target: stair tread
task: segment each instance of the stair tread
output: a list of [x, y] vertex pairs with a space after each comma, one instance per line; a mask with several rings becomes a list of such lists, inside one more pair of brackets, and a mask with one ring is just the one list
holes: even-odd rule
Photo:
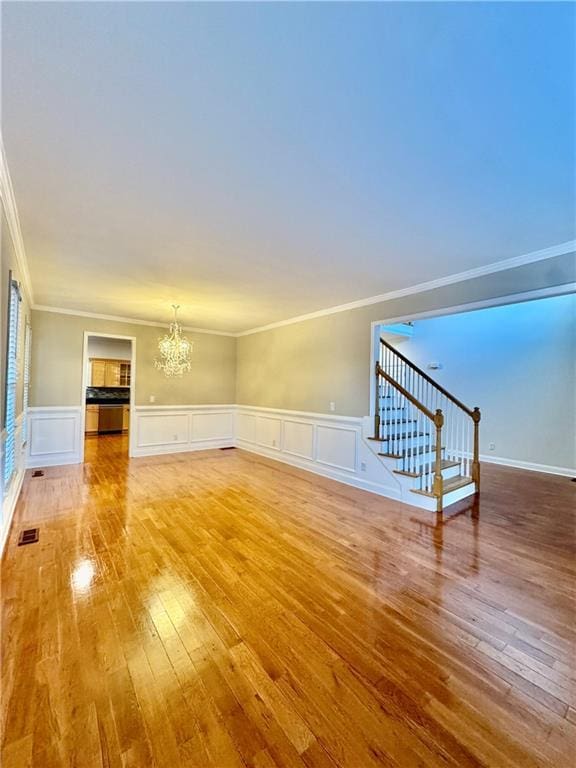
[[386, 442], [403, 439], [415, 437], [428, 436], [431, 434], [427, 432], [403, 432], [405, 433], [400, 433], [392, 435], [393, 436], [381, 438], [381, 442]]
[[[413, 451], [410, 452], [406, 451], [402, 451], [399, 453], [380, 452], [377, 454], [384, 457], [402, 459], [409, 455], [414, 455]], [[419, 446], [415, 452], [417, 456], [424, 453], [435, 452], [436, 448], [435, 445], [431, 445], [427, 446]]]
[[389, 437], [381, 437], [369, 436], [365, 439], [372, 441], [381, 442], [385, 442], [390, 440], [403, 439], [406, 435], [411, 436], [430, 436], [430, 432], [420, 432], [418, 433], [403, 433]]
[[[397, 469], [393, 470], [394, 473], [414, 478], [419, 477], [425, 474], [423, 470], [425, 465], [420, 465], [419, 469], [413, 472], [405, 470], [399, 470]], [[446, 460], [441, 460], [441, 468], [446, 469], [460, 465], [457, 461]], [[448, 483], [448, 480], [444, 481]], [[430, 465], [433, 467], [435, 465]]]
[[[471, 477], [459, 475], [444, 481], [443, 486], [443, 496], [444, 496], [453, 491], [474, 483], [474, 481]], [[435, 497], [435, 494], [431, 491], [427, 491], [419, 489], [409, 489], [414, 493], [430, 497]]]
[[409, 410], [406, 407], [402, 406], [388, 406], [386, 407], [382, 407], [381, 406], [380, 411], [384, 412], [387, 411], [401, 411], [405, 413]]

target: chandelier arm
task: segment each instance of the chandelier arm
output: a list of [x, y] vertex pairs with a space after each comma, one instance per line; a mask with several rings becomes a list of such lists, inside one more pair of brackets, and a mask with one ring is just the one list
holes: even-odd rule
[[180, 305], [172, 305], [174, 310], [174, 319], [169, 328], [169, 333], [159, 339], [158, 345], [160, 354], [160, 359], [155, 359], [154, 364], [156, 368], [163, 370], [166, 376], [180, 376], [191, 369], [190, 357], [193, 349], [193, 343], [183, 336], [181, 327], [177, 319], [177, 312]]

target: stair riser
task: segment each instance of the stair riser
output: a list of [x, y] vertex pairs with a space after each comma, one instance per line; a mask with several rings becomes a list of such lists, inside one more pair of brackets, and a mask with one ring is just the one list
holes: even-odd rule
[[[382, 413], [382, 428], [385, 434], [387, 430], [391, 429], [397, 425], [400, 426], [407, 423], [411, 425], [417, 423], [411, 418], [410, 414], [386, 413]], [[420, 433], [425, 430], [420, 429]]]
[[[443, 509], [463, 499], [473, 495], [475, 492], [475, 485], [472, 483], [447, 494], [443, 495], [442, 503]], [[420, 508], [425, 509], [431, 512], [435, 512], [437, 508], [437, 501], [435, 498], [424, 496], [417, 494], [410, 494], [418, 498], [417, 504]]]
[[[428, 452], [422, 454], [418, 456], [416, 462], [417, 467], [431, 461], [433, 463], [435, 462], [436, 454], [435, 452]], [[410, 464], [408, 458], [404, 459], [400, 459], [396, 460], [396, 469], [402, 469], [409, 470], [411, 465]]]
[[444, 508], [472, 495], [476, 492], [476, 487], [474, 483], [472, 483], [463, 487], [446, 494], [444, 494], [442, 502]]
[[425, 435], [417, 437], [389, 440], [382, 440], [383, 452], [398, 453], [403, 451], [430, 445], [430, 436]]
[[[454, 467], [450, 467], [442, 469], [442, 475], [443, 479], [447, 480], [454, 477], [458, 476], [460, 473], [460, 468], [458, 465]], [[431, 475], [434, 476], [434, 467], [432, 467]]]
[[383, 419], [406, 418], [413, 415], [407, 407], [401, 408], [395, 408], [390, 404], [386, 404], [385, 400], [381, 405], [381, 415]]
[[459, 465], [453, 467], [449, 467], [442, 470], [442, 475], [444, 479], [449, 479], [456, 476], [461, 473], [461, 469]]
[[395, 408], [388, 409], [384, 407], [381, 412], [381, 417], [383, 421], [398, 419], [410, 418], [412, 417], [408, 410], [404, 408], [397, 409]]
[[[460, 466], [455, 466], [453, 467], [446, 467], [441, 469], [441, 474], [444, 480], [447, 480], [451, 478], [455, 477], [460, 474]], [[410, 478], [412, 488], [420, 488], [421, 482], [423, 483], [427, 476], [425, 475], [414, 478]], [[431, 460], [433, 461], [430, 473], [433, 479], [435, 472], [434, 463], [434, 459]]]

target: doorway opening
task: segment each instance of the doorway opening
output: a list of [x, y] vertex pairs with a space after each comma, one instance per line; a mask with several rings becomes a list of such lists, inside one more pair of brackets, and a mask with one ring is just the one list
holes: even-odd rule
[[[478, 443], [479, 461], [573, 477], [576, 460], [574, 437], [576, 428], [573, 389], [575, 352], [574, 317], [576, 316], [576, 294], [569, 291], [548, 295], [542, 292], [515, 302], [511, 300], [485, 306], [460, 307], [457, 312], [429, 312], [404, 319], [373, 324], [371, 375], [373, 380], [371, 417], [381, 408], [385, 413], [381, 418], [390, 418], [394, 429], [405, 429], [397, 425], [416, 423], [415, 438], [419, 440], [421, 405], [427, 406], [429, 412], [442, 408], [447, 433], [443, 433], [443, 452], [459, 440], [464, 429], [454, 422], [452, 402], [470, 409], [479, 406], [482, 415]], [[383, 402], [390, 394], [385, 395], [377, 387], [374, 369], [377, 363], [388, 374], [387, 382], [395, 380], [395, 401]], [[414, 397], [402, 409], [389, 405], [396, 402], [401, 389]], [[454, 396], [449, 403], [436, 395], [439, 390]]]
[[84, 338], [82, 389], [83, 416], [82, 421], [83, 447], [83, 461], [99, 463], [121, 459], [126, 459], [131, 455], [135, 373], [135, 338], [131, 337], [93, 332], [85, 332]]

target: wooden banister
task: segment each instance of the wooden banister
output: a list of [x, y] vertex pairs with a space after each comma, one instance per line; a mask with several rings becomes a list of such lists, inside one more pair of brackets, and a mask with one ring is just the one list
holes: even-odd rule
[[382, 339], [380, 339], [380, 343], [387, 348], [413, 370], [417, 372], [422, 377], [461, 409], [467, 413], [470, 417], [474, 418], [474, 412], [479, 410], [477, 409], [471, 409], [464, 404], [457, 398], [439, 384], [431, 377], [402, 354], [394, 347]]
[[426, 407], [392, 377], [387, 374], [382, 368], [379, 363], [376, 363], [376, 375], [383, 378], [432, 421], [435, 419], [435, 414]]
[[444, 418], [441, 410], [439, 408], [434, 415], [434, 421], [436, 429], [436, 441], [435, 462], [434, 483], [433, 488], [436, 499], [437, 507], [438, 512], [442, 511], [443, 483], [442, 468], [442, 428], [444, 424]]

